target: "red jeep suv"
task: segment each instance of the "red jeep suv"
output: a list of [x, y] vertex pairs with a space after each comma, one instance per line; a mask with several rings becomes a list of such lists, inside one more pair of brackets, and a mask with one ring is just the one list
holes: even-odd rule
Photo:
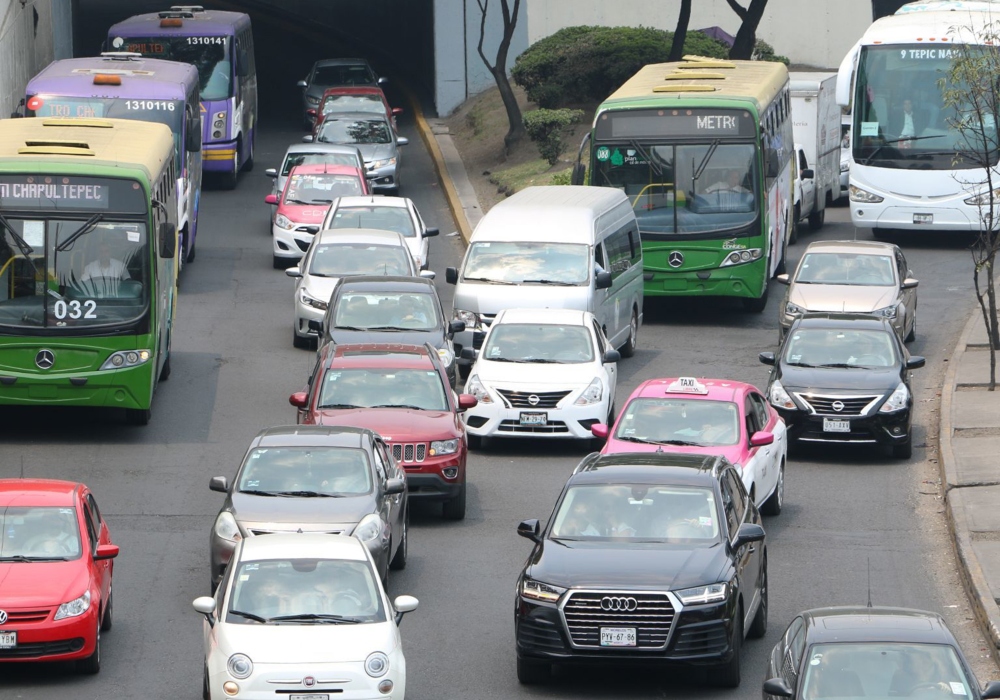
[[476, 397], [464, 394], [456, 396], [451, 389], [446, 371], [435, 349], [429, 346], [393, 344], [330, 344], [320, 349], [316, 367], [305, 391], [293, 394], [289, 400], [298, 410], [298, 422], [304, 424], [357, 426], [371, 429], [380, 434], [391, 449], [393, 457], [405, 470], [410, 498], [443, 501], [443, 516], [448, 519], [463, 519], [466, 511], [466, 475], [467, 441], [464, 424], [458, 414], [476, 405]]

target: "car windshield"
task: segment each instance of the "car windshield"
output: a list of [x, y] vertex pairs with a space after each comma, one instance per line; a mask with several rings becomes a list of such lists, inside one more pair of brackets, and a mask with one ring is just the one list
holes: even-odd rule
[[797, 695], [805, 700], [858, 697], [887, 699], [897, 697], [914, 697], [945, 700], [952, 698], [972, 698], [973, 692], [955, 649], [948, 645], [895, 643], [835, 643], [813, 645], [808, 652], [808, 661], [804, 667], [801, 692]]
[[317, 138], [317, 142], [352, 144], [388, 144], [392, 142], [390, 131], [387, 122], [383, 119], [355, 119], [329, 118], [322, 121]]
[[411, 408], [419, 410], [440, 411], [449, 411], [450, 408], [441, 377], [435, 369], [348, 369], [332, 368], [325, 371], [320, 391], [319, 408], [362, 407]]
[[236, 624], [299, 624], [377, 623], [386, 621], [385, 610], [376, 580], [367, 561], [295, 558], [240, 562], [234, 576], [226, 622]]
[[364, 274], [408, 276], [412, 274], [409, 250], [402, 246], [331, 243], [319, 244], [313, 252], [308, 274], [329, 277], [338, 277]]
[[875, 330], [846, 330], [842, 329], [798, 328], [788, 337], [784, 357], [785, 362], [791, 365], [814, 367], [852, 368], [857, 367], [880, 368], [894, 367], [897, 363], [897, 356], [892, 336], [887, 331]]
[[293, 173], [289, 178], [284, 197], [284, 202], [290, 204], [329, 204], [337, 197], [363, 194], [360, 177], [352, 175], [340, 175], [323, 173], [319, 174], [297, 174]]
[[337, 299], [334, 311], [334, 328], [376, 329], [429, 331], [441, 328], [442, 322], [438, 313], [438, 302], [432, 294], [412, 292], [382, 293], [341, 293]]
[[288, 493], [301, 492], [348, 496], [367, 494], [372, 490], [371, 470], [366, 452], [360, 449], [337, 447], [312, 447], [261, 447], [253, 449], [247, 457], [240, 475], [238, 490], [244, 492]]
[[365, 94], [359, 95], [341, 94], [326, 97], [323, 102], [321, 113], [325, 115], [348, 112], [359, 112], [380, 114], [385, 113], [385, 106], [379, 94]]
[[335, 86], [374, 85], [375, 77], [367, 66], [363, 64], [351, 64], [347, 65], [332, 65], [316, 66], [311, 81], [312, 85]]
[[630, 540], [650, 540], [708, 544], [719, 539], [719, 524], [713, 491], [707, 488], [641, 484], [585, 485], [569, 487], [556, 511], [550, 536], [555, 539], [580, 540], [603, 538], [624, 538]]
[[739, 410], [736, 404], [728, 401], [696, 400], [669, 397], [663, 398], [637, 398], [628, 403], [617, 425], [615, 437], [622, 440], [654, 444], [676, 444], [696, 446], [726, 446], [738, 444], [740, 434], [740, 421]]
[[46, 507], [10, 506], [0, 510], [0, 562], [7, 561], [78, 559], [82, 553], [77, 514], [74, 507]]
[[590, 277], [591, 262], [588, 245], [525, 241], [515, 242], [486, 241], [473, 243], [467, 255], [463, 275], [464, 281], [481, 281], [508, 284], [549, 284], [582, 285], [587, 283]]
[[287, 154], [282, 168], [281, 175], [286, 176], [291, 172], [292, 168], [301, 165], [339, 165], [363, 169], [363, 162], [357, 153], [331, 153], [327, 152], [307, 153], [298, 152]]
[[594, 343], [590, 332], [585, 326], [573, 325], [503, 323], [493, 326], [481, 356], [487, 360], [501, 362], [517, 362], [530, 363], [544, 362], [569, 364], [592, 362], [595, 356]]
[[382, 206], [370, 205], [372, 206], [342, 206], [337, 208], [328, 227], [335, 229], [354, 228], [363, 228], [394, 231], [408, 238], [412, 238], [416, 236], [413, 220], [408, 209], [404, 207]]
[[798, 269], [795, 283], [864, 286], [892, 286], [896, 284], [893, 259], [887, 255], [880, 255], [845, 253], [806, 253]]

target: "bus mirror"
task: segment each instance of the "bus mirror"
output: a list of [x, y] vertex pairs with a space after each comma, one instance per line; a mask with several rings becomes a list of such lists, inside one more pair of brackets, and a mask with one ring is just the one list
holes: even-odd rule
[[188, 152], [199, 152], [202, 148], [202, 134], [201, 130], [202, 124], [200, 118], [189, 120], [186, 135], [186, 142], [185, 147]]
[[159, 247], [160, 257], [165, 258], [174, 258], [176, 254], [177, 233], [175, 228], [170, 222], [162, 222], [159, 226]]
[[583, 185], [585, 180], [586, 166], [582, 163], [576, 163], [573, 168], [571, 176], [571, 185]]

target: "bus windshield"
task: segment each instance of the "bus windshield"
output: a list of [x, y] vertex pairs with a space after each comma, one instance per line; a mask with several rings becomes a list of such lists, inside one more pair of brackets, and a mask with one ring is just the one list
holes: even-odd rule
[[200, 97], [201, 101], [222, 100], [232, 97], [232, 89], [231, 36], [173, 36], [171, 37], [130, 37], [122, 41], [116, 37], [111, 43], [112, 49], [116, 51], [138, 52], [150, 57], [192, 64], [199, 71]]
[[701, 234], [717, 232], [719, 236], [731, 236], [734, 229], [746, 227], [756, 220], [759, 208], [754, 144], [741, 144], [645, 145], [632, 141], [623, 143], [600, 143], [596, 145], [592, 185], [617, 187], [628, 195], [638, 220], [641, 236], [648, 239], [660, 234]]
[[[972, 111], [945, 106], [940, 82], [946, 80], [956, 48], [932, 48], [916, 45], [867, 46], [862, 49], [857, 71], [853, 133], [853, 155], [856, 162], [875, 167], [929, 170], [957, 170], [983, 167], [986, 148], [968, 142], [955, 126], [960, 111], [967, 114]], [[988, 114], [989, 163], [996, 166], [998, 159], [996, 123]]]

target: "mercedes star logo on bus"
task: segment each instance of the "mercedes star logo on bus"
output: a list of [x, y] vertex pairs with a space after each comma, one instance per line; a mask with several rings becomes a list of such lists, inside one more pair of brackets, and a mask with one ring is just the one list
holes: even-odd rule
[[600, 602], [602, 610], [607, 611], [632, 611], [636, 610], [638, 603], [636, 599], [631, 597], [604, 596]]
[[677, 268], [683, 265], [684, 261], [684, 255], [679, 251], [671, 251], [668, 257], [668, 263], [672, 268]]
[[40, 369], [47, 370], [52, 368], [54, 364], [54, 353], [48, 349], [42, 349], [36, 354], [35, 361], [36, 364]]

